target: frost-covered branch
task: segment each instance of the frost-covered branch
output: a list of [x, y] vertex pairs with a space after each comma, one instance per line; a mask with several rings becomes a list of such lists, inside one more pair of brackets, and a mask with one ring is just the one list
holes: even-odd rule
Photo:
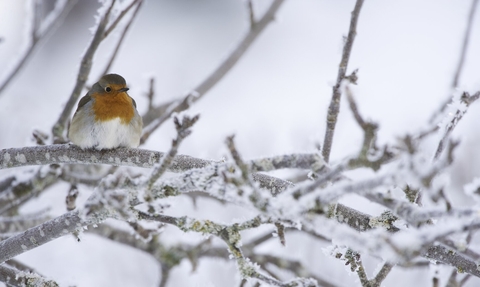
[[237, 262], [238, 268], [243, 278], [254, 278], [274, 286], [299, 286], [297, 284], [301, 284], [300, 286], [317, 286], [317, 283], [313, 279], [296, 278], [289, 282], [282, 282], [269, 276], [259, 273], [256, 264], [250, 261], [250, 259], [246, 258], [240, 247], [241, 245], [241, 236], [239, 231], [246, 229], [257, 227], [256, 220], [251, 221], [248, 223], [228, 225], [219, 224], [209, 220], [196, 220], [192, 218], [185, 217], [177, 218], [161, 214], [152, 215], [139, 211], [137, 212], [139, 219], [143, 219], [152, 220], [163, 223], [173, 225], [185, 232], [191, 231], [200, 233], [213, 235], [221, 239], [227, 244], [230, 254]]
[[327, 123], [322, 152], [323, 158], [328, 164], [332, 146], [334, 133], [338, 115], [340, 110], [341, 88], [341, 84], [345, 77], [347, 68], [355, 37], [357, 33], [357, 24], [359, 16], [364, 0], [357, 0], [354, 9], [351, 14], [350, 26], [347, 38], [343, 49], [342, 58], [340, 63], [335, 86], [333, 88], [332, 98], [328, 110], [327, 119]]
[[[115, 166], [131, 166], [147, 168], [153, 167], [166, 153], [147, 150], [127, 148], [121, 148], [106, 150], [97, 150], [93, 149], [83, 150], [76, 146], [68, 144], [57, 145], [39, 146], [18, 148], [6, 149], [0, 150], [0, 169], [5, 168], [34, 165], [63, 164], [107, 164]], [[209, 165], [211, 161], [204, 160], [182, 155], [177, 155], [169, 169], [176, 172], [196, 168], [201, 168]]]
[[53, 165], [39, 168], [32, 176], [27, 179], [20, 179], [16, 178], [10, 185], [3, 190], [0, 196], [0, 215], [3, 215], [13, 209], [17, 208], [24, 203], [35, 196], [39, 195], [43, 191], [57, 182], [59, 174], [59, 170], [58, 166]]
[[0, 242], [0, 262], [4, 262], [18, 255], [65, 235], [75, 231], [81, 231], [85, 225], [98, 223], [102, 222], [99, 217], [97, 221], [93, 218], [88, 222], [81, 219], [78, 211], [73, 211], [34, 227]]
[[[380, 155], [373, 155], [374, 152], [378, 153], [376, 145], [376, 139], [378, 127], [378, 124], [373, 122], [364, 120], [359, 111], [358, 107], [348, 83], [344, 83], [344, 87], [346, 96], [351, 110], [358, 125], [360, 126], [364, 133], [364, 138], [362, 146], [358, 156], [349, 160], [349, 164], [350, 168], [361, 167], [369, 167], [375, 171], [379, 170], [381, 166], [393, 159], [394, 153], [392, 152], [386, 147], [382, 150]], [[356, 70], [349, 77], [348, 82], [356, 81]]]
[[177, 132], [177, 136], [172, 142], [171, 148], [169, 152], [164, 156], [162, 158], [159, 164], [153, 170], [147, 183], [147, 186], [149, 190], [153, 187], [153, 185], [167, 170], [171, 165], [178, 151], [179, 146], [184, 139], [191, 134], [191, 127], [199, 120], [199, 114], [191, 118], [185, 115], [180, 123], [177, 117], [174, 117], [174, 122]]
[[469, 105], [476, 101], [480, 96], [480, 91], [475, 93], [475, 94], [471, 96], [466, 92], [463, 93], [457, 103], [458, 107], [455, 113], [451, 119], [446, 119], [449, 121], [444, 128], [443, 135], [439, 143], [436, 151], [434, 156], [434, 160], [438, 159], [442, 153], [447, 142], [452, 132], [458, 123], [466, 113], [468, 109]]
[[[108, 150], [99, 150], [91, 149], [83, 150], [73, 145], [67, 144], [60, 144], [58, 145], [36, 146], [31, 147], [13, 148], [0, 150], [0, 169], [27, 166], [55, 164], [106, 164], [116, 166], [132, 166], [136, 167], [151, 168], [166, 154], [162, 152], [148, 150], [129, 148], [120, 148]], [[288, 168], [309, 169], [317, 169], [324, 166], [324, 164], [317, 154], [290, 154], [253, 160], [245, 162], [249, 165], [252, 172], [269, 171]], [[174, 172], [179, 172], [197, 168], [202, 168], [214, 163], [215, 161], [200, 159], [184, 155], [175, 156], [172, 164], [168, 170]]]
[[[479, 0], [473, 0], [471, 5], [464, 36], [462, 45], [457, 65], [454, 76], [452, 82], [452, 89], [457, 89], [458, 85], [463, 68], [469, 44], [476, 11], [478, 4]], [[434, 123], [439, 115], [442, 115], [448, 106], [452, 101], [450, 94], [447, 99], [443, 101], [439, 108], [430, 118], [430, 123]]]
[[29, 272], [21, 271], [7, 264], [3, 263], [4, 264], [0, 264], [0, 282], [4, 282], [8, 286], [22, 287], [27, 286], [57, 287], [60, 286], [56, 282], [52, 280], [48, 280], [37, 274]]
[[0, 217], [0, 234], [11, 233], [16, 233], [24, 231], [29, 228], [33, 227], [42, 223], [48, 220], [49, 216], [47, 215], [46, 210], [38, 212], [29, 214], [25, 214], [14, 216], [4, 217]]

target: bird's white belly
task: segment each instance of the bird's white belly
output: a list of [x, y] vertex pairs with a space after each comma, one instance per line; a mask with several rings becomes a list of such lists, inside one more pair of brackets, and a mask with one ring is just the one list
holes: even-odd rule
[[74, 128], [76, 132], [71, 134], [70, 137], [73, 143], [83, 148], [110, 149], [122, 146], [125, 147], [137, 147], [139, 144], [140, 136], [140, 132], [135, 130], [134, 126], [130, 124], [123, 124], [119, 118], [106, 121], [99, 121], [88, 124], [82, 124], [72, 123], [71, 129]]
[[96, 143], [95, 148], [100, 149], [109, 149], [121, 146], [130, 147], [134, 147], [138, 146], [139, 142], [138, 136], [136, 136], [132, 126], [123, 124], [119, 118], [116, 118], [111, 120], [100, 122], [95, 123], [91, 132], [92, 137], [96, 139]]

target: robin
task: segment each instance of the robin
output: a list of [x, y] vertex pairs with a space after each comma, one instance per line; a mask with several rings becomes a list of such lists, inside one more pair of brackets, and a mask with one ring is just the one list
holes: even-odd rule
[[76, 145], [84, 149], [88, 148], [103, 149], [110, 149], [120, 147], [138, 147], [142, 131], [143, 122], [141, 117], [136, 109], [136, 102], [127, 93], [126, 81], [122, 76], [115, 74], [107, 74], [100, 79], [80, 101], [76, 111], [72, 119], [68, 134], [69, 139]]

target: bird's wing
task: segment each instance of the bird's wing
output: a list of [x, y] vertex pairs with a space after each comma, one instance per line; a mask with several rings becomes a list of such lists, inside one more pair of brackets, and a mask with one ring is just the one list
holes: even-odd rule
[[130, 97], [135, 108], [137, 107], [136, 103], [134, 99]]
[[75, 113], [76, 113], [80, 110], [79, 109], [92, 100], [92, 98], [88, 95], [90, 94], [88, 94], [81, 98], [81, 99], [78, 105], [77, 109]]

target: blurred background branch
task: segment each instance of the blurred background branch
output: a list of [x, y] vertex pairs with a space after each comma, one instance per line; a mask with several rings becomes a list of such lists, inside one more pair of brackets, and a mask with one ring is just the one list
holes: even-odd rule
[[45, 1], [40, 1], [34, 0], [30, 2], [32, 13], [31, 18], [30, 37], [27, 41], [26, 49], [20, 57], [13, 64], [13, 68], [2, 71], [7, 75], [3, 75], [0, 81], [0, 96], [4, 90], [15, 77], [27, 62], [33, 53], [39, 42], [48, 37], [48, 36], [54, 29], [60, 25], [73, 7], [76, 4], [77, 0], [65, 0], [67, 1], [56, 0], [54, 8], [47, 16], [43, 17], [42, 12], [45, 8], [41, 5], [44, 5]]

